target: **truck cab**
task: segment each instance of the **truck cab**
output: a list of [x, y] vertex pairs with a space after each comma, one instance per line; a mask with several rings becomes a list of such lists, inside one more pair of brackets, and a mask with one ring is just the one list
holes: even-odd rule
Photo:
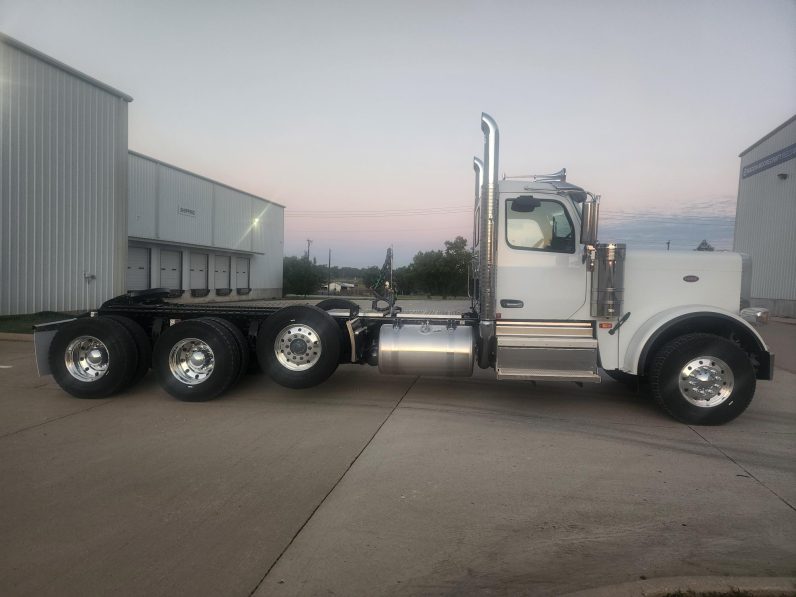
[[485, 136], [484, 159], [475, 158], [476, 188], [474, 215], [474, 283], [479, 319], [479, 366], [495, 368], [498, 379], [601, 382], [600, 369], [624, 381], [649, 381], [659, 403], [677, 418], [694, 422], [722, 422], [738, 415], [751, 399], [756, 379], [771, 379], [774, 360], [754, 326], [768, 319], [765, 309], [741, 309], [745, 294], [742, 282], [749, 279], [751, 263], [741, 254], [628, 250], [623, 244], [597, 242], [600, 197], [566, 180], [565, 168], [555, 174], [497, 178], [499, 128], [490, 115], [482, 114], [482, 128]]

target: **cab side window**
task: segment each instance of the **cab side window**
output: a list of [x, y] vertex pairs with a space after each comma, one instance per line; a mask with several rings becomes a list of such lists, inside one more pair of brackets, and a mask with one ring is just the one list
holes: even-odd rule
[[575, 253], [574, 229], [570, 218], [563, 204], [554, 200], [521, 197], [516, 199], [507, 199], [506, 204], [506, 238], [509, 246], [516, 249], [541, 251], [561, 253]]

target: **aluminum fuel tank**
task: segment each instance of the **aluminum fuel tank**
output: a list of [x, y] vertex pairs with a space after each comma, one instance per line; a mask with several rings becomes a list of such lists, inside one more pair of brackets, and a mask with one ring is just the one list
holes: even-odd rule
[[397, 327], [391, 324], [381, 325], [379, 337], [378, 364], [380, 373], [460, 377], [472, 376], [474, 356], [473, 329], [467, 326], [448, 327], [444, 325], [414, 324]]

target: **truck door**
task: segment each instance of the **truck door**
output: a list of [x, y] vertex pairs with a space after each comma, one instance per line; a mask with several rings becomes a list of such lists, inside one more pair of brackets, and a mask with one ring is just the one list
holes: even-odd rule
[[582, 260], [577, 241], [575, 214], [570, 211], [571, 207], [565, 199], [554, 196], [515, 195], [501, 195], [499, 218], [497, 266], [497, 310], [503, 319], [570, 319], [585, 304], [587, 288], [586, 267]]

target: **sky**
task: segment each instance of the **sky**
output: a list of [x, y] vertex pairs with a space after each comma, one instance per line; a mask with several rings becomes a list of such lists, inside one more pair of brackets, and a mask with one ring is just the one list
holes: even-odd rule
[[687, 248], [705, 236], [718, 248], [731, 248], [733, 215], [738, 185], [739, 153], [796, 113], [796, 0], [722, 1], [406, 1], [267, 2], [235, 1], [0, 0], [0, 31], [133, 96], [129, 112], [129, 148], [285, 205], [285, 255], [301, 255], [311, 238], [311, 254], [324, 263], [331, 249], [333, 265], [381, 265], [387, 246], [394, 246], [397, 266], [408, 263], [417, 251], [442, 248], [444, 240], [472, 234], [473, 158], [484, 150], [479, 113], [488, 111], [501, 126], [500, 171], [508, 175], [551, 172], [566, 166], [569, 180], [602, 196], [603, 239], [655, 246], [672, 239], [673, 248]]

